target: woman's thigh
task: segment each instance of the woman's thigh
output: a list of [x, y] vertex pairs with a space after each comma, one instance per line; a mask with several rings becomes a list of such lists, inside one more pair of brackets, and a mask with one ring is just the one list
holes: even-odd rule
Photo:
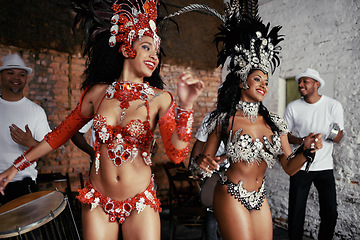
[[118, 239], [119, 230], [119, 226], [118, 222], [110, 222], [109, 217], [100, 206], [97, 207], [90, 212], [90, 205], [86, 204], [82, 204], [82, 223], [83, 239], [86, 240], [116, 240]]
[[161, 236], [161, 229], [160, 218], [159, 213], [149, 206], [146, 206], [144, 210], [139, 213], [134, 209], [131, 214], [125, 221], [122, 225], [122, 232], [124, 240], [160, 240]]
[[254, 231], [255, 235], [255, 239], [268, 240], [266, 239], [271, 240], [273, 237], [273, 229], [271, 213], [270, 208], [268, 204], [267, 199], [265, 198], [263, 203], [259, 210], [250, 210], [251, 217]]
[[219, 225], [220, 232], [224, 240], [229, 240], [244, 239], [248, 240], [259, 239], [272, 239], [272, 222], [270, 210], [266, 198], [260, 210], [248, 210], [239, 201], [229, 194], [227, 192], [227, 185], [223, 186], [217, 186], [214, 195], [214, 213]]

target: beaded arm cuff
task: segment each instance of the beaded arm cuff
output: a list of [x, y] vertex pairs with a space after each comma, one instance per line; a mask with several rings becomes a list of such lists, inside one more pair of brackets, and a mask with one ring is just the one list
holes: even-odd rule
[[308, 149], [304, 150], [304, 143], [303, 143], [297, 147], [287, 158], [287, 160], [288, 160], [295, 157], [298, 154], [302, 153], [306, 159], [306, 166], [305, 171], [308, 172], [311, 165], [314, 160], [315, 156], [315, 152], [313, 153], [311, 153], [311, 149]]
[[76, 107], [64, 121], [56, 128], [45, 136], [45, 140], [51, 147], [51, 148], [55, 149], [59, 147], [65, 143], [83, 126], [89, 121], [91, 120], [92, 116], [88, 117], [82, 115], [81, 112], [81, 105], [83, 97], [85, 94], [87, 90], [85, 90], [82, 94], [80, 101], [77, 105]]
[[187, 142], [189, 142], [191, 138], [192, 130], [192, 125], [194, 121], [194, 110], [185, 110], [178, 107], [176, 107], [175, 112], [176, 131], [178, 135], [180, 140]]
[[208, 178], [211, 177], [213, 173], [210, 173], [204, 170], [198, 166], [197, 161], [197, 159], [202, 155], [200, 155], [195, 158], [191, 158], [190, 161], [189, 169], [192, 173], [192, 174], [195, 179], [200, 178], [202, 181], [204, 178]]
[[160, 133], [162, 137], [164, 145], [167, 155], [172, 162], [177, 163], [184, 161], [187, 156], [189, 152], [189, 144], [183, 149], [178, 149], [172, 144], [171, 139], [172, 136], [174, 132], [177, 128], [177, 126], [175, 118], [175, 112], [176, 104], [174, 100], [173, 101], [173, 102], [167, 113], [161, 118], [160, 118], [158, 122], [159, 124]]
[[25, 155], [34, 147], [30, 147], [29, 149], [24, 152], [24, 154], [23, 154], [16, 159], [13, 164], [13, 165], [18, 171], [22, 171], [31, 165], [32, 163], [26, 159]]

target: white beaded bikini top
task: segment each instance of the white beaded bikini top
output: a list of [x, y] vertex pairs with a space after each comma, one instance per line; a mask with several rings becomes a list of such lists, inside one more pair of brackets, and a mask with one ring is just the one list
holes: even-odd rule
[[281, 146], [280, 136], [288, 133], [288, 129], [285, 120], [278, 115], [270, 112], [270, 116], [272, 120], [279, 129], [279, 132], [275, 132], [272, 138], [272, 144], [266, 136], [263, 136], [263, 143], [257, 137], [255, 140], [248, 134], [239, 135], [244, 131], [241, 128], [236, 131], [233, 138], [231, 138], [231, 132], [228, 142], [226, 146], [226, 154], [229, 159], [234, 163], [241, 161], [251, 164], [255, 163], [259, 164], [263, 161], [265, 161], [270, 169], [272, 167], [278, 158], [279, 155], [283, 154]]

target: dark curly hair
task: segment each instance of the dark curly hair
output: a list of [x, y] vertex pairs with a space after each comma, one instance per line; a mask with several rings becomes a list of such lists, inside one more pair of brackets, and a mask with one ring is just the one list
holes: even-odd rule
[[[82, 89], [84, 89], [98, 83], [105, 83], [110, 84], [120, 77], [121, 73], [123, 69], [123, 65], [125, 58], [119, 50], [119, 43], [114, 47], [109, 47], [108, 41], [110, 36], [110, 32], [104, 32], [99, 34], [95, 40], [88, 43], [87, 49], [85, 53], [87, 54], [86, 67], [83, 75], [84, 79], [82, 85]], [[149, 85], [160, 89], [164, 89], [164, 83], [160, 76], [161, 54], [159, 57], [159, 64], [150, 77], [145, 77], [144, 80], [149, 83]]]
[[[86, 64], [86, 68], [83, 75], [84, 80], [82, 83], [81, 89], [85, 89], [97, 83], [105, 83], [110, 84], [119, 78], [123, 69], [123, 65], [125, 58], [119, 50], [120, 44], [116, 44], [113, 48], [109, 46], [110, 30], [111, 25], [110, 20], [113, 15], [112, 7], [115, 1], [116, 0], [73, 0], [71, 9], [76, 13], [73, 24], [73, 31], [81, 30], [84, 36], [83, 43], [83, 56], [87, 56]], [[164, 89], [164, 83], [160, 77], [161, 55], [164, 52], [160, 49], [159, 63], [158, 66], [150, 77], [145, 77], [144, 80], [152, 86], [160, 89]]]

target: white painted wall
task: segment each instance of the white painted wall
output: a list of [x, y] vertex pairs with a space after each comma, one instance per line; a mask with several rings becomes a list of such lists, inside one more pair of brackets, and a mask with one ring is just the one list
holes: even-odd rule
[[[281, 32], [285, 35], [285, 40], [281, 44], [283, 48], [281, 65], [270, 79], [270, 91], [264, 103], [270, 110], [282, 114], [284, 109], [283, 98], [284, 93], [282, 79], [295, 76], [308, 67], [318, 70], [327, 85], [319, 92], [334, 98], [341, 102], [344, 108], [345, 120], [344, 138], [340, 144], [336, 144], [334, 151], [334, 167], [337, 189], [337, 196], [339, 217], [337, 222], [335, 239], [360, 239], [360, 159], [359, 155], [360, 149], [360, 112], [360, 38], [359, 34], [360, 16], [360, 0], [264, 0], [260, 1], [259, 12], [265, 23], [270, 21], [273, 26], [278, 25], [284, 26]], [[278, 164], [274, 169], [268, 169], [266, 178], [269, 202], [274, 220], [286, 226], [287, 218], [287, 207], [289, 178]], [[318, 194], [313, 187], [308, 198], [305, 227], [305, 234], [316, 238], [319, 224], [319, 217]]]

